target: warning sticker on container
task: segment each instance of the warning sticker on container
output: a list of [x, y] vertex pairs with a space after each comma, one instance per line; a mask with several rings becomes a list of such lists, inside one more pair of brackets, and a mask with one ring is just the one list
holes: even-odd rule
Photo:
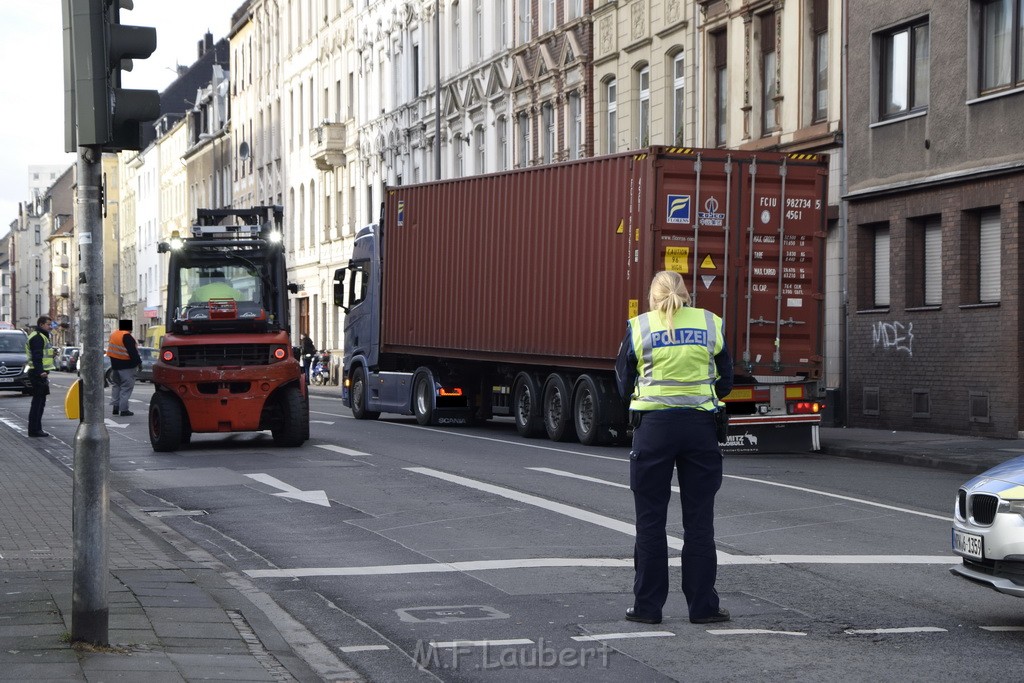
[[710, 254], [708, 254], [701, 263], [701, 269], [718, 269], [714, 262]]
[[665, 251], [665, 257], [664, 270], [682, 273], [688, 273], [689, 247], [667, 247]]
[[404, 226], [404, 209], [405, 207], [404, 200], [399, 200], [397, 203], [397, 226], [400, 227]]
[[628, 303], [628, 318], [636, 317], [639, 313], [639, 303], [638, 299], [630, 299]]

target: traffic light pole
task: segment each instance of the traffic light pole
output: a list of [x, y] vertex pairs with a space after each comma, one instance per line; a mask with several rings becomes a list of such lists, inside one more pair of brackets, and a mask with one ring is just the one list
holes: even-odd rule
[[83, 419], [79, 424], [74, 441], [73, 538], [73, 575], [71, 633], [72, 641], [108, 645], [108, 624], [109, 614], [107, 590], [108, 565], [107, 538], [109, 452], [109, 435], [105, 425], [103, 379], [103, 234], [101, 197], [102, 169], [102, 148], [98, 146], [78, 147], [76, 225], [82, 266], [79, 286], [82, 340], [81, 370]]

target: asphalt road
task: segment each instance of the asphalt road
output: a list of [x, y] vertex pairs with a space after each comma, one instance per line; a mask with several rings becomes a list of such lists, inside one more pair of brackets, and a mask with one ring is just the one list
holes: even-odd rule
[[[254, 583], [369, 681], [586, 680], [1000, 680], [1019, 662], [1024, 640], [1024, 603], [949, 575], [950, 513], [962, 474], [808, 454], [726, 458], [726, 480], [717, 500], [716, 528], [720, 554], [719, 593], [735, 619], [727, 624], [691, 625], [679, 589], [671, 593], [661, 626], [626, 623], [621, 614], [631, 605], [633, 504], [628, 488], [627, 450], [520, 439], [509, 421], [462, 429], [421, 428], [409, 417], [357, 422], [336, 398], [312, 397], [311, 440], [301, 449], [277, 448], [266, 435], [194, 436], [190, 450], [159, 455], [150, 450], [144, 417], [152, 387], [138, 384], [131, 419], [110, 418], [112, 485]], [[76, 424], [57, 417], [62, 392], [55, 389], [43, 427], [69, 445]], [[23, 429], [29, 399], [12, 394], [0, 396], [0, 413], [9, 426]], [[681, 534], [678, 507], [672, 506], [669, 533], [677, 545]]]

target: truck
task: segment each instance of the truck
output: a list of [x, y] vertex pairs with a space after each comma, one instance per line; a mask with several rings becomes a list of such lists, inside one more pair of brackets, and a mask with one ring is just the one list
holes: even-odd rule
[[647, 309], [648, 286], [657, 270], [673, 270], [682, 273], [696, 305], [723, 317], [728, 347], [735, 361], [735, 388], [725, 400], [731, 432], [722, 449], [737, 453], [817, 448], [823, 356], [824, 258], [828, 159], [814, 154], [660, 147], [480, 176], [386, 188], [380, 221], [357, 232], [349, 263], [334, 273], [334, 302], [345, 310], [342, 398], [357, 419], [375, 419], [383, 412], [414, 416], [420, 425], [459, 425], [506, 415], [522, 436], [579, 441], [588, 445], [622, 442], [629, 432], [627, 407], [615, 388], [614, 362], [630, 318]]
[[171, 241], [158, 244], [160, 253], [168, 253], [166, 329], [151, 375], [155, 390], [150, 403], [148, 417], [151, 446], [158, 452], [173, 451], [188, 444], [193, 433], [220, 433], [270, 430], [275, 443], [288, 447], [301, 446], [309, 437], [309, 410], [307, 389], [295, 350], [290, 341], [288, 292], [298, 289], [288, 284], [283, 235], [283, 209], [279, 206], [257, 206], [247, 209], [199, 209], [189, 237], [172, 234]]

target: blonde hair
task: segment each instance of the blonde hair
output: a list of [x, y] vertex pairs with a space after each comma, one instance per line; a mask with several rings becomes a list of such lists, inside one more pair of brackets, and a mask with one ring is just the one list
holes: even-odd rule
[[673, 319], [676, 311], [682, 307], [691, 305], [691, 297], [680, 273], [673, 271], [661, 271], [655, 274], [650, 287], [649, 296], [649, 306], [651, 311], [660, 313], [665, 323], [670, 330], [674, 329]]

